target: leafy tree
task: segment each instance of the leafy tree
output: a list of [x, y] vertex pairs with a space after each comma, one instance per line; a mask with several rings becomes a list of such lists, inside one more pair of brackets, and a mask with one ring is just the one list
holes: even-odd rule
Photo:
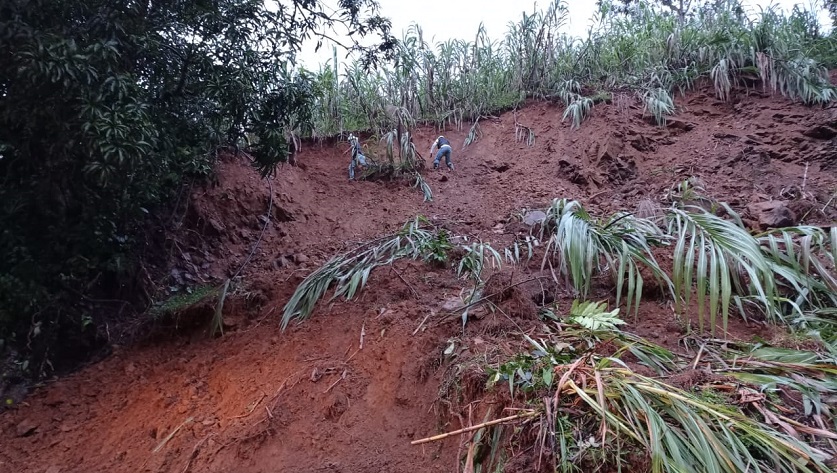
[[618, 13], [625, 14], [634, 14], [638, 13], [640, 6], [643, 4], [660, 7], [676, 16], [681, 24], [685, 21], [687, 17], [693, 10], [701, 5], [708, 3], [712, 3], [705, 0], [650, 0], [646, 1], [640, 0], [598, 0], [597, 2], [600, 8], [605, 4], [609, 5], [609, 8]]
[[826, 0], [825, 3], [826, 9], [827, 9], [832, 20], [833, 26], [832, 34], [837, 30], [837, 0]]
[[[313, 90], [308, 76], [293, 69], [295, 56], [306, 39], [324, 39], [338, 27], [347, 29], [353, 38], [346, 48], [360, 54], [368, 67], [388, 58], [396, 43], [374, 0], [340, 0], [334, 13], [315, 0], [200, 0], [190, 1], [156, 0], [115, 2], [106, 0], [3, 0], [0, 4], [0, 288], [0, 348], [25, 345], [35, 353], [56, 352], [56, 340], [74, 347], [80, 334], [91, 340], [89, 303], [92, 297], [122, 298], [137, 292], [136, 251], [151, 214], [186, 178], [209, 174], [217, 149], [237, 145], [245, 135], [257, 138], [251, 151], [262, 174], [270, 174], [289, 154], [289, 135], [308, 127]], [[363, 37], [376, 38], [372, 46], [360, 46]]]

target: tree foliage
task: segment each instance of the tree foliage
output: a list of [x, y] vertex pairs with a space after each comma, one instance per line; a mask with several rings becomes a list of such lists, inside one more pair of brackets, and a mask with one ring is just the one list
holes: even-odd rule
[[837, 29], [837, 0], [825, 0], [825, 6], [832, 20], [834, 28], [832, 31], [833, 34], [835, 29]]
[[[77, 332], [91, 320], [81, 303], [96, 292], [114, 297], [134, 279], [134, 251], [148, 217], [187, 177], [207, 175], [218, 147], [236, 146], [245, 135], [256, 139], [251, 151], [262, 174], [268, 174], [292, 152], [288, 133], [307, 127], [314, 90], [308, 77], [291, 66], [304, 40], [324, 37], [337, 26], [352, 31], [354, 40], [347, 48], [359, 53], [367, 66], [385, 57], [395, 44], [388, 20], [380, 16], [375, 0], [342, 0], [334, 13], [315, 0], [201, 0], [188, 2], [161, 0], [114, 2], [103, 0], [6, 0], [0, 4], [0, 256], [0, 341], [25, 338], [30, 348], [49, 346], [60, 333]], [[363, 48], [357, 41], [367, 35], [378, 39], [375, 45]]]

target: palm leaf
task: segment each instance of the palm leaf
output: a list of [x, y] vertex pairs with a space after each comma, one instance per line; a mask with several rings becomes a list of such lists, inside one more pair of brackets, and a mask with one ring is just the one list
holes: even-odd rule
[[655, 277], [670, 287], [670, 279], [660, 267], [652, 252], [652, 246], [664, 245], [666, 238], [653, 222], [626, 214], [618, 214], [603, 223], [596, 223], [578, 202], [564, 199], [556, 199], [548, 210], [546, 219], [541, 229], [541, 241], [546, 237], [548, 241], [542, 267], [545, 268], [550, 257], [557, 259], [560, 273], [569, 281], [583, 299], [588, 295], [592, 279], [598, 274], [609, 271], [616, 281], [617, 306], [622, 302], [623, 290], [628, 310], [633, 305], [637, 311], [644, 283], [640, 267], [648, 268]]
[[389, 265], [401, 258], [426, 259], [437, 257], [438, 252], [447, 250], [447, 236], [444, 230], [427, 225], [427, 221], [420, 217], [404, 225], [398, 233], [363, 245], [351, 252], [334, 257], [303, 280], [284, 307], [281, 325], [283, 331], [293, 319], [306, 320], [312, 313], [317, 302], [325, 296], [330, 287], [334, 287], [333, 299], [341, 297], [351, 301], [365, 286], [373, 270], [379, 267]]
[[[668, 213], [670, 231], [677, 240], [675, 247], [673, 277], [677, 297], [688, 302], [693, 280], [697, 282], [698, 317], [703, 324], [707, 299], [709, 308], [706, 317], [714, 334], [716, 326], [715, 319], [720, 307], [722, 327], [726, 334], [730, 306], [733, 296], [733, 288], [740, 295], [754, 300], [770, 318], [782, 312], [773, 266], [762, 252], [757, 240], [742, 227], [730, 221], [725, 220], [698, 207], [689, 207], [688, 210], [673, 208]], [[692, 266], [696, 254], [697, 266]], [[685, 306], [679, 305], [681, 311]]]

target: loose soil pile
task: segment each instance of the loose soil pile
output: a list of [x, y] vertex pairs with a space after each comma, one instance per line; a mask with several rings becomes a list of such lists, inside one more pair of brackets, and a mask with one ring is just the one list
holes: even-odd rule
[[[130, 346], [114, 346], [111, 356], [68, 377], [43, 384], [21, 404], [0, 414], [0, 472], [279, 472], [454, 471], [461, 451], [458, 436], [423, 446], [410, 446], [411, 440], [463, 427], [452, 392], [462, 401], [478, 394], [482, 380], [450, 386], [451, 358], [443, 354], [453, 341], [455, 355], [467, 360], [511, 339], [504, 335], [538, 325], [532, 301], [543, 302], [546, 291], [530, 284], [498, 296], [497, 304], [512, 315], [483, 312], [463, 332], [457, 316], [443, 321], [439, 315], [458, 300], [467, 283], [456, 279], [451, 271], [408, 261], [374, 272], [367, 290], [354, 302], [321, 303], [313, 318], [282, 333], [278, 328], [282, 307], [304, 276], [337, 252], [396, 229], [416, 215], [424, 215], [457, 234], [479, 237], [501, 248], [527, 229], [516, 216], [526, 209], [544, 208], [556, 196], [580, 200], [588, 210], [604, 214], [623, 209], [653, 212], [673, 184], [694, 176], [713, 198], [729, 202], [756, 229], [775, 216], [825, 227], [835, 220], [837, 204], [824, 207], [837, 188], [837, 108], [808, 108], [752, 91], [724, 104], [702, 90], [681, 98], [682, 112], [665, 127], [655, 127], [631, 96], [615, 94], [610, 104], [599, 104], [578, 131], [561, 122], [562, 109], [549, 103], [531, 103], [520, 111], [481, 121], [479, 141], [461, 150], [467, 130], [445, 132], [454, 145], [455, 172], [429, 170], [424, 174], [434, 193], [434, 202], [423, 203], [420, 192], [402, 182], [348, 182], [345, 143], [305, 143], [295, 165], [281, 168], [275, 181], [262, 181], [243, 157], [227, 156], [219, 164], [217, 181], [194, 190], [178, 235], [170, 283], [196, 286], [229, 277], [249, 261], [226, 301], [224, 337], [211, 340], [184, 320], [181, 329]], [[682, 332], [667, 301], [647, 299], [629, 330], [675, 350]], [[731, 338], [788, 339], [780, 330], [731, 319]], [[516, 122], [536, 132], [534, 147], [515, 140]], [[548, 290], [563, 311], [573, 300], [565, 287]], [[413, 141], [428, 149], [437, 132], [422, 128]], [[384, 148], [367, 139], [373, 158]], [[203, 323], [208, 307], [189, 316]], [[519, 275], [504, 275], [511, 282], [525, 279]], [[595, 296], [610, 297], [606, 287]]]

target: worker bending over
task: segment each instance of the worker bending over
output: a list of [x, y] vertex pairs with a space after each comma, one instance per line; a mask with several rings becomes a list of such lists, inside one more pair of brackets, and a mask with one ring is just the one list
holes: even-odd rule
[[449, 141], [445, 137], [440, 135], [433, 144], [430, 151], [430, 156], [432, 157], [435, 150], [438, 150], [434, 159], [433, 168], [437, 170], [441, 159], [444, 155], [447, 167], [451, 170], [455, 170], [451, 160], [452, 148]]

